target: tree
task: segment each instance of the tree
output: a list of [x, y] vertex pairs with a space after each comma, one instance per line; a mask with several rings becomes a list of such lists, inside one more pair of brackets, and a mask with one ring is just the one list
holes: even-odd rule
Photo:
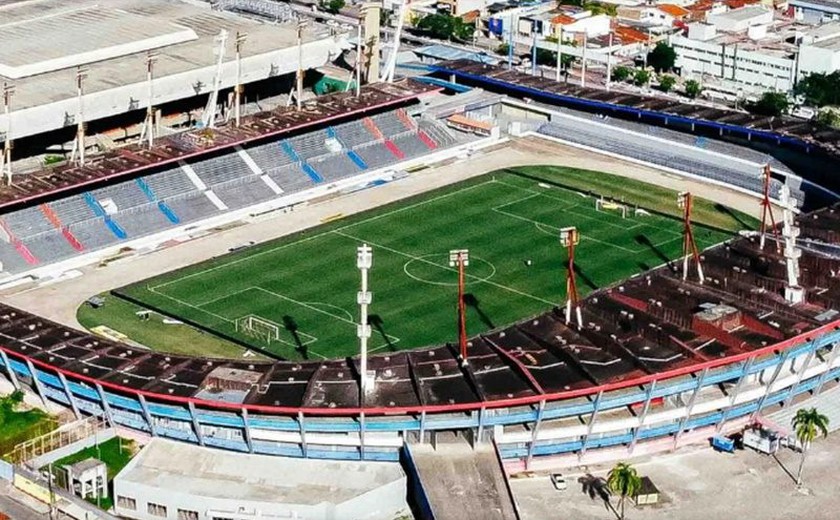
[[673, 69], [676, 59], [676, 53], [674, 49], [665, 42], [659, 42], [647, 56], [647, 64], [652, 67], [653, 67], [656, 72], [669, 71]]
[[634, 84], [638, 86], [643, 86], [649, 83], [651, 74], [645, 69], [637, 69], [634, 74]]
[[607, 479], [607, 485], [611, 492], [620, 496], [618, 507], [618, 515], [619, 520], [623, 520], [625, 515], [625, 505], [627, 498], [635, 496], [639, 491], [641, 487], [641, 479], [638, 475], [636, 469], [629, 464], [623, 462], [619, 462], [609, 471]]
[[837, 110], [830, 108], [824, 108], [818, 112], [815, 120], [819, 123], [831, 127], [836, 128], [840, 128], [840, 114]]
[[345, 0], [321, 0], [320, 4], [322, 9], [332, 14], [337, 14], [346, 6]]
[[474, 24], [467, 24], [462, 18], [444, 14], [431, 14], [421, 18], [417, 24], [417, 28], [425, 32], [430, 36], [437, 39], [468, 41], [472, 39], [475, 28]]
[[803, 468], [808, 450], [812, 442], [819, 436], [827, 437], [829, 420], [827, 416], [819, 413], [816, 408], [798, 410], [792, 421], [796, 437], [802, 446], [802, 454], [798, 470], [796, 482], [797, 486], [801, 486]]
[[690, 79], [685, 82], [684, 86], [684, 90], [687, 97], [694, 99], [698, 97], [702, 91], [702, 87], [698, 81]]
[[758, 101], [752, 102], [748, 102], [746, 105], [747, 110], [755, 114], [769, 116], [779, 116], [787, 112], [791, 106], [791, 102], [785, 93], [781, 92], [776, 92], [770, 91], [762, 94]]
[[664, 75], [659, 77], [659, 88], [664, 92], [668, 92], [673, 89], [676, 83], [676, 77], [669, 75]]
[[497, 47], [495, 52], [500, 55], [507, 56], [510, 50], [510, 44], [505, 42], [501, 44]]
[[829, 74], [821, 73], [811, 73], [798, 82], [794, 90], [795, 94], [804, 98], [805, 104], [820, 107], [828, 105], [836, 105], [840, 104], [840, 71], [835, 71]]
[[611, 74], [612, 78], [611, 79], [618, 82], [626, 81], [631, 76], [632, 72], [630, 68], [623, 66], [618, 66], [613, 69]]

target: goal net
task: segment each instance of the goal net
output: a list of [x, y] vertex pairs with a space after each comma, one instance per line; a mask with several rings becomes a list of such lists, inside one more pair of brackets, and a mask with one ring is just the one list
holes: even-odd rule
[[627, 207], [625, 204], [601, 198], [595, 200], [595, 205], [596, 211], [602, 212], [617, 213], [623, 218], [627, 218]]
[[236, 331], [245, 335], [260, 339], [268, 343], [280, 340], [280, 333], [282, 326], [270, 320], [253, 315], [248, 315], [237, 319], [235, 323]]

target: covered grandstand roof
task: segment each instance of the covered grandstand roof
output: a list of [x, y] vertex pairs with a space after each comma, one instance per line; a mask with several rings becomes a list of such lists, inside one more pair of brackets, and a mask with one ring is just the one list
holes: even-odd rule
[[375, 84], [362, 87], [359, 98], [351, 92], [331, 94], [303, 104], [301, 112], [293, 107], [282, 107], [243, 118], [240, 127], [228, 125], [210, 129], [201, 129], [159, 138], [152, 149], [138, 144], [130, 145], [90, 158], [85, 166], [61, 165], [30, 174], [15, 176], [13, 185], [0, 187], [0, 208], [25, 203], [32, 203], [41, 198], [54, 196], [60, 193], [119, 178], [198, 155], [231, 148], [237, 145], [268, 137], [289, 133], [329, 121], [336, 121], [346, 117], [406, 103], [424, 94], [439, 90], [439, 88], [408, 79], [389, 84]]
[[689, 377], [691, 373], [759, 355], [767, 356], [840, 328], [840, 205], [800, 217], [802, 257], [800, 282], [806, 292], [806, 302], [792, 307], [782, 296], [787, 278], [783, 258], [772, 245], [761, 251], [756, 237], [736, 239], [702, 253], [707, 282], [685, 281], [669, 264], [592, 294], [582, 302], [584, 327], [568, 327], [558, 309], [470, 339], [468, 364], [462, 365], [451, 345], [373, 356], [368, 367], [376, 371], [375, 391], [360, 400], [357, 360], [251, 362], [192, 358], [154, 353], [86, 334], [5, 305], [0, 306], [0, 348], [14, 358], [26, 358], [42, 368], [58, 370], [84, 382], [99, 383], [113, 392], [135, 392], [174, 402], [191, 401], [203, 406], [283, 413], [352, 414], [364, 407], [369, 413], [462, 410], [485, 406], [509, 406], [549, 399], [571, 398], [638, 385], [654, 379]]
[[510, 89], [521, 88], [534, 96], [541, 94], [561, 99], [577, 108], [631, 112], [635, 115], [669, 118], [673, 122], [692, 123], [732, 132], [749, 133], [761, 137], [805, 145], [817, 145], [834, 154], [840, 153], [840, 130], [829, 128], [814, 122], [787, 116], [769, 117], [693, 104], [688, 104], [669, 99], [587, 87], [556, 81], [552, 78], [536, 76], [494, 65], [467, 60], [453, 60], [432, 66], [434, 70], [448, 74], [454, 74], [462, 80], [479, 83], [483, 86]]
[[[86, 69], [84, 115], [88, 121], [125, 113], [146, 107], [148, 100], [146, 77], [146, 55], [151, 51], [156, 55], [154, 101], [156, 105], [207, 93], [213, 84], [219, 44], [216, 39], [222, 29], [228, 31], [221, 87], [230, 88], [235, 82], [234, 45], [237, 31], [248, 35], [242, 50], [242, 79], [247, 83], [294, 72], [297, 68], [296, 27], [293, 22], [267, 23], [225, 12], [211, 10], [211, 3], [191, 2], [176, 0], [109, 0], [105, 2], [78, 0], [70, 3], [59, 0], [13, 0], [0, 4], [0, 82], [7, 81], [15, 85], [11, 116], [13, 139], [34, 135], [74, 124], [73, 117], [77, 114], [76, 66]], [[327, 62], [336, 45], [336, 39], [325, 25], [311, 24], [303, 32], [304, 68], [318, 67]], [[0, 114], [0, 128], [6, 129], [5, 115]]]

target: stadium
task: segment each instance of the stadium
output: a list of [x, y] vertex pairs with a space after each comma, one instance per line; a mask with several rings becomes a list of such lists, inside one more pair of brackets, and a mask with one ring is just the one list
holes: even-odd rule
[[[574, 465], [669, 450], [741, 428], [767, 411], [819, 392], [840, 378], [840, 277], [840, 206], [807, 207], [831, 194], [767, 154], [699, 132], [704, 129], [831, 154], [831, 137], [796, 124], [762, 127], [762, 120], [602, 91], [557, 92], [550, 80], [458, 60], [426, 68], [429, 75], [378, 82], [218, 124], [157, 137], [152, 146], [139, 142], [15, 177], [0, 190], [0, 251], [4, 292], [43, 286], [53, 292], [23, 291], [0, 304], [0, 367], [12, 385], [31, 387], [42, 399], [140, 434], [240, 452], [319, 459], [399, 461], [409, 445], [434, 443], [437, 436], [454, 434], [496, 448], [507, 470]], [[96, 270], [114, 272], [103, 309], [122, 301], [248, 349], [237, 359], [151, 350], [132, 338], [84, 331], [44, 301], [76, 280], [95, 280]], [[634, 167], [673, 187], [689, 181], [711, 197], [722, 190], [748, 201], [735, 208], [627, 177]], [[258, 240], [208, 247], [233, 227], [255, 235], [258, 227], [275, 229]], [[758, 220], [743, 214], [774, 210], [779, 220], [760, 233]], [[562, 149], [579, 157], [578, 167], [551, 163]], [[170, 262], [170, 253], [194, 249], [204, 255]], [[522, 147], [536, 150], [529, 165], [515, 162]], [[306, 220], [333, 202], [348, 209]], [[609, 160], [623, 180], [599, 170]], [[513, 157], [509, 166], [488, 158]]]

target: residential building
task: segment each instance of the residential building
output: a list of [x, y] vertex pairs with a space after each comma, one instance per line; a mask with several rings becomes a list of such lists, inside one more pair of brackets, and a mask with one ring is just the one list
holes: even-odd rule
[[756, 95], [768, 90], [787, 91], [793, 88], [800, 79], [811, 73], [829, 73], [840, 69], [840, 22], [834, 22], [803, 33], [803, 27], [787, 25], [770, 32], [766, 31], [766, 25], [750, 26], [742, 33], [718, 32], [716, 26], [708, 23], [697, 23], [689, 24], [688, 36], [674, 35], [669, 39], [677, 54], [676, 64], [680, 69], [683, 76], [698, 79], [705, 84], [713, 84], [716, 89], [736, 95]]
[[738, 32], [745, 31], [752, 26], [772, 24], [774, 15], [773, 11], [762, 6], [758, 5], [753, 5], [723, 12], [714, 12], [707, 14], [706, 19], [707, 22], [714, 25], [719, 31], [732, 32]]

